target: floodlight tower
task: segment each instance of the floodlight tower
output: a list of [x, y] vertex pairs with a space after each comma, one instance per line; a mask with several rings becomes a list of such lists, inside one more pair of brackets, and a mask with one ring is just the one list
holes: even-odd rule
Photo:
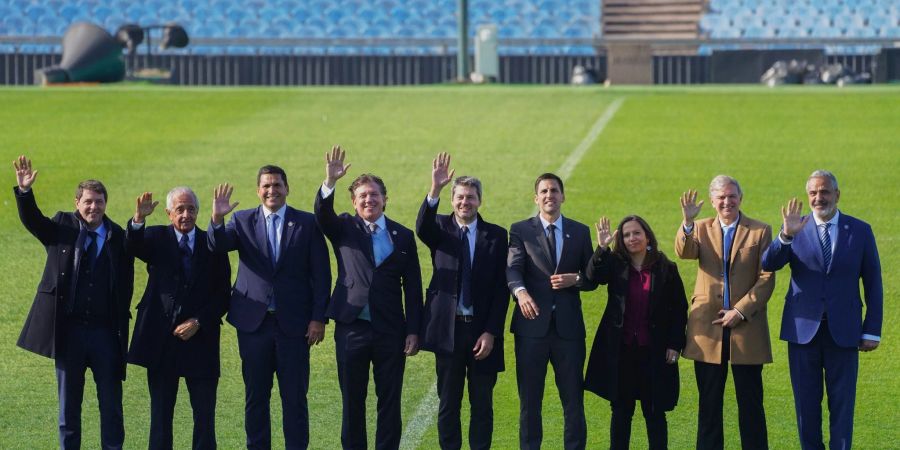
[[468, 61], [468, 0], [457, 0], [458, 8], [458, 25], [457, 46], [458, 50], [457, 57], [457, 81], [462, 82], [467, 81], [469, 72]]

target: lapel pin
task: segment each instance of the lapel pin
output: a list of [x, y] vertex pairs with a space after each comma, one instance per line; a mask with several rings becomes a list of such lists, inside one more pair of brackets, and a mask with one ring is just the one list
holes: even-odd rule
[[395, 230], [391, 232], [393, 233], [392, 234], [396, 236], [397, 235], [397, 231]]
[[294, 222], [293, 221], [289, 221], [288, 223], [288, 227], [292, 227], [294, 226]]
[[566, 238], [570, 238], [570, 235], [568, 233], [564, 236], [566, 236]]
[[845, 224], [844, 227], [845, 230], [848, 230], [849, 228], [849, 226]]

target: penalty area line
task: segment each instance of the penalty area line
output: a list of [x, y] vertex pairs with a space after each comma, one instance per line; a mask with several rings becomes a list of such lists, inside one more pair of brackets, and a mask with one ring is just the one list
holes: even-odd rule
[[[431, 387], [420, 402], [412, 418], [408, 421], [401, 438], [400, 448], [404, 450], [411, 450], [419, 448], [424, 434], [433, 424], [436, 418], [439, 403], [435, 383], [431, 383]], [[595, 122], [588, 133], [575, 149], [571, 152], [556, 174], [565, 181], [572, 173], [588, 150], [601, 134], [624, 102], [624, 97], [615, 99]]]

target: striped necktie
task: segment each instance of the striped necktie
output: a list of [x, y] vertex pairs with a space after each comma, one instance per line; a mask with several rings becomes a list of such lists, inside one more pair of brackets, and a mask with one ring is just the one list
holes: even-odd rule
[[823, 256], [824, 267], [827, 272], [831, 264], [832, 256], [832, 243], [829, 231], [830, 223], [826, 223], [818, 226], [821, 228], [820, 238], [820, 242]]

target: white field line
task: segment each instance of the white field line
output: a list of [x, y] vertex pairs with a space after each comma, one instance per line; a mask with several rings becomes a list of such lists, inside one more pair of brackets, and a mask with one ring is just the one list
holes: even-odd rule
[[[439, 400], [436, 393], [436, 384], [432, 383], [430, 388], [421, 401], [414, 415], [408, 422], [401, 438], [400, 449], [405, 450], [411, 450], [418, 449], [425, 433], [433, 424], [436, 419]], [[614, 100], [604, 111], [594, 124], [586, 136], [570, 154], [556, 173], [563, 180], [567, 179], [589, 149], [600, 135], [624, 102], [624, 98], [619, 98]]]

